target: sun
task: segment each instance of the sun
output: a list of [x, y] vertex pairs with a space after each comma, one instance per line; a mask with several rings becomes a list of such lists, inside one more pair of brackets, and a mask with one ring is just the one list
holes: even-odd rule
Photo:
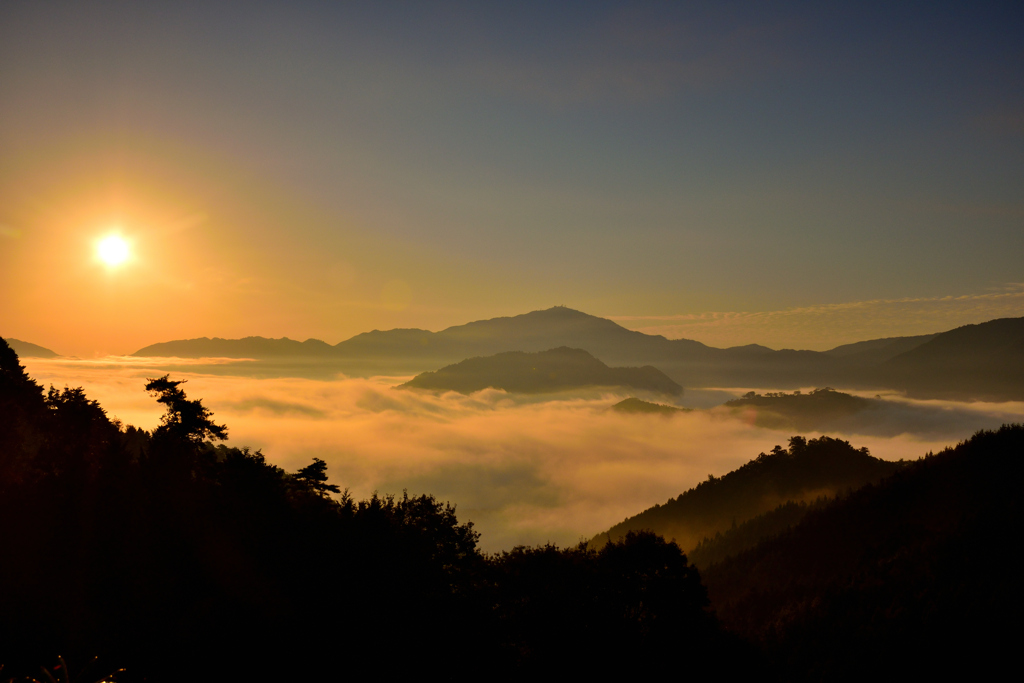
[[97, 258], [109, 267], [115, 267], [120, 265], [127, 261], [130, 255], [129, 245], [125, 239], [115, 234], [111, 234], [101, 239], [97, 244]]

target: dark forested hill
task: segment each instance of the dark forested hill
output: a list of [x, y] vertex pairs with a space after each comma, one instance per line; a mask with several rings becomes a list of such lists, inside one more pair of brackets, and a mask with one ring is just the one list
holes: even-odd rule
[[[147, 380], [145, 388], [167, 411], [152, 434], [116, 423], [78, 387], [45, 391], [28, 376], [13, 350], [0, 338], [0, 664], [4, 680], [96, 680], [117, 669], [119, 682], [302, 680], [373, 677], [383, 670], [408, 675], [442, 672], [442, 680], [477, 680], [482, 670], [497, 681], [537, 677], [662, 676], [667, 649], [695, 663], [691, 671], [749, 678], [750, 649], [720, 631], [698, 574], [678, 547], [651, 533], [632, 534], [602, 549], [516, 548], [493, 558], [480, 554], [472, 524], [457, 521], [454, 506], [428, 496], [377, 496], [359, 502], [329, 483], [326, 462], [317, 459], [293, 474], [274, 466], [259, 452], [212, 444], [227, 434], [200, 400], [187, 398], [181, 382], [165, 376]], [[614, 661], [578, 658], [589, 648], [618, 653]], [[77, 675], [98, 655], [89, 677]]]
[[724, 405], [736, 412], [751, 413], [757, 425], [769, 428], [799, 431], [822, 430], [832, 430], [842, 426], [846, 418], [874, 409], [879, 409], [881, 402], [835, 391], [830, 388], [823, 388], [804, 393], [798, 391], [794, 393], [773, 392], [763, 395], [751, 392], [738, 399], [728, 401]]
[[900, 468], [901, 464], [881, 460], [870, 455], [866, 449], [855, 449], [848, 442], [823, 436], [809, 441], [801, 437], [791, 437], [788, 450], [777, 445], [770, 454], [761, 453], [756, 459], [720, 478], [713, 477], [664, 504], [654, 506], [598, 535], [590, 542], [596, 545], [622, 537], [627, 531], [648, 529], [676, 541], [684, 549], [693, 548], [703, 539], [770, 510], [787, 501], [811, 501], [882, 479]]
[[[1018, 635], [1012, 619], [1022, 605], [1017, 539], [1022, 520], [1019, 486], [1024, 465], [1024, 425], [1008, 426], [910, 464], [885, 463], [841, 440], [796, 438], [721, 478], [714, 478], [630, 521], [647, 528], [683, 520], [687, 530], [717, 528], [724, 533], [696, 549], [704, 567], [700, 575], [677, 545], [647, 531], [628, 531], [597, 548], [518, 547], [492, 557], [480, 554], [472, 525], [458, 522], [454, 507], [427, 496], [377, 496], [358, 502], [329, 483], [326, 464], [318, 459], [292, 474], [274, 466], [259, 452], [213, 444], [227, 433], [204, 405], [167, 376], [147, 380], [145, 388], [167, 411], [152, 433], [115, 423], [81, 388], [43, 389], [29, 377], [14, 351], [0, 339], [0, 659], [5, 680], [28, 680], [61, 653], [78, 669], [97, 655], [107, 672], [126, 666], [118, 681], [311, 679], [333, 674], [337, 665], [346, 677], [378, 673], [382, 662], [398, 673], [446, 672], [449, 680], [477, 679], [483, 670], [499, 681], [528, 677], [655, 679], [677, 671], [683, 661], [689, 676], [734, 680], [994, 679], [1015, 667]], [[722, 633], [719, 617], [734, 633]]]
[[486, 357], [471, 358], [433, 372], [422, 373], [400, 387], [468, 393], [490, 387], [518, 393], [538, 393], [563, 391], [588, 387], [624, 387], [670, 395], [681, 395], [682, 387], [653, 367], [610, 367], [583, 350], [563, 347], [535, 353], [508, 352]]
[[809, 511], [818, 509], [834, 501], [836, 497], [822, 496], [813, 501], [789, 501], [768, 512], [763, 513], [723, 531], [716, 532], [714, 536], [706, 538], [687, 554], [693, 564], [702, 570], [709, 566], [736, 555], [765, 541], [787, 531], [797, 524]]
[[1018, 613], [1024, 602], [1020, 579], [1017, 540], [1022, 519], [1019, 483], [1024, 472], [1024, 426], [1012, 425], [993, 432], [980, 432], [962, 444], [909, 464], [890, 477], [807, 513], [792, 529], [702, 571], [715, 611], [730, 628], [766, 646], [787, 680], [844, 680], [969, 677], [986, 680], [1001, 675], [1015, 658], [1018, 630], [1003, 617]]

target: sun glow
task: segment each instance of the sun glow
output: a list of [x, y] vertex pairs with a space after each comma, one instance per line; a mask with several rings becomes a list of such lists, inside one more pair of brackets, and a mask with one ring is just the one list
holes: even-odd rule
[[97, 244], [97, 258], [109, 267], [115, 267], [120, 265], [127, 261], [130, 255], [129, 246], [125, 239], [115, 234], [111, 234], [101, 239]]

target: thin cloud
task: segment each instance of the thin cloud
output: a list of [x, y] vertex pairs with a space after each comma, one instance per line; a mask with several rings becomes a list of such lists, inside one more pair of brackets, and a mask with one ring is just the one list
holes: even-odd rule
[[866, 300], [754, 312], [742, 311], [646, 316], [608, 316], [626, 327], [650, 334], [661, 334], [670, 338], [691, 338], [716, 346], [730, 346], [756, 342], [778, 348], [793, 347], [827, 349], [841, 344], [881, 337], [904, 336], [941, 332], [958, 326], [1003, 317], [1024, 316], [1024, 283], [1007, 283], [998, 290], [975, 294]]
[[275, 415], [284, 415], [292, 413], [315, 418], [323, 418], [327, 416], [326, 412], [317, 408], [298, 402], [278, 400], [256, 396], [232, 402], [226, 405], [229, 410], [243, 413], [257, 411], [266, 411]]

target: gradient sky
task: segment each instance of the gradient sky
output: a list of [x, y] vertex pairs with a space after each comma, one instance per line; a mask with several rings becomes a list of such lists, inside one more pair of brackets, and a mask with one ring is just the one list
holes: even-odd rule
[[[371, 328], [422, 327], [430, 329], [562, 304], [642, 329], [724, 345], [758, 342], [775, 347], [822, 348], [866, 338], [929, 332], [1024, 312], [1024, 10], [1020, 3], [705, 3], [171, 3], [0, 3], [0, 333], [72, 354], [128, 353], [148, 343], [181, 337], [263, 335], [338, 341]], [[133, 261], [108, 270], [93, 258], [95, 241], [115, 229], [132, 242]]]

